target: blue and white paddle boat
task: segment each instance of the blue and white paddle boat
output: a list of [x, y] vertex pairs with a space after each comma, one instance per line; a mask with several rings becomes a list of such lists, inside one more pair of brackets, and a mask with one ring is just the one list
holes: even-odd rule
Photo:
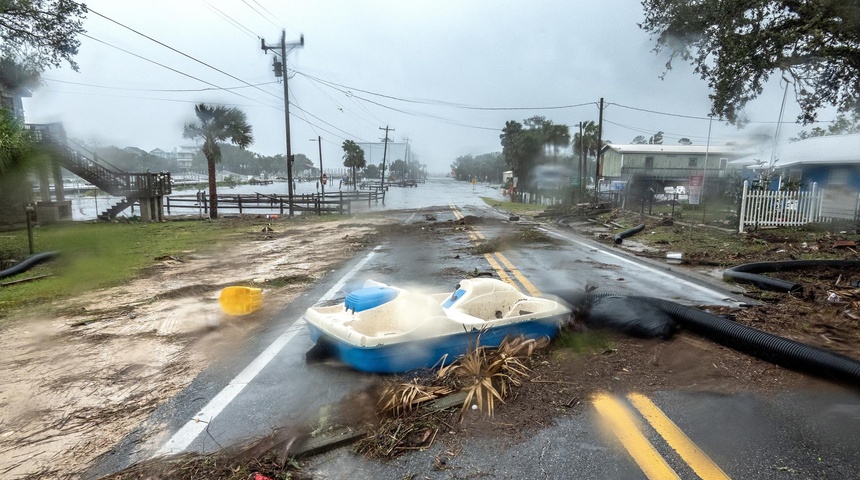
[[509, 284], [495, 279], [477, 278], [461, 280], [453, 293], [424, 294], [370, 281], [364, 287], [348, 294], [344, 302], [336, 305], [310, 307], [304, 315], [313, 342], [356, 370], [380, 373], [393, 373], [438, 366], [443, 362], [449, 363], [476, 345], [497, 347], [506, 336], [524, 336], [528, 338], [554, 338], [571, 312], [566, 306], [552, 299], [527, 296]]

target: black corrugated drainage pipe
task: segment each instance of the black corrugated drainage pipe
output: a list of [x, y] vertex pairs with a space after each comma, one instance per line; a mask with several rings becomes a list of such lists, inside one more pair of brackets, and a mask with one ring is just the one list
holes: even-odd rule
[[[641, 296], [627, 296], [631, 298], [641, 300], [662, 310], [672, 317], [677, 323], [693, 332], [729, 347], [785, 367], [803, 371], [816, 376], [850, 383], [855, 386], [860, 386], [860, 361], [826, 350], [804, 344], [756, 329], [713, 314], [665, 300]], [[608, 293], [584, 293], [576, 292], [558, 296], [574, 306], [588, 305], [592, 298], [618, 294]]]
[[20, 273], [45, 260], [52, 258], [59, 253], [55, 251], [50, 251], [32, 255], [16, 265], [5, 270], [0, 271], [0, 279]]
[[638, 233], [643, 230], [645, 226], [643, 223], [635, 227], [618, 233], [614, 236], [614, 240], [615, 244], [621, 244], [623, 241], [623, 239]]
[[860, 269], [860, 261], [846, 260], [798, 260], [794, 261], [759, 262], [740, 265], [724, 271], [723, 276], [742, 282], [751, 283], [762, 289], [776, 291], [792, 293], [799, 293], [803, 292], [803, 286], [797, 283], [765, 276], [758, 274], [769, 272], [787, 271], [813, 267], [832, 267], [855, 268]]

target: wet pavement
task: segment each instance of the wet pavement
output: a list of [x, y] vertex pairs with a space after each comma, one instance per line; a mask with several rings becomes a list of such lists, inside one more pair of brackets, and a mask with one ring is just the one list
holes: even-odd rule
[[[566, 288], [579, 290], [590, 284], [604, 291], [656, 296], [691, 305], [741, 302], [726, 287], [711, 279], [672, 270], [673, 266], [641, 260], [598, 244], [572, 230], [546, 226], [538, 228], [558, 243], [535, 248], [522, 245], [486, 255], [473, 255], [468, 250], [477, 237], [494, 238], [532, 227], [506, 221], [508, 214], [486, 207], [477, 192], [447, 180], [433, 186], [430, 198], [417, 202], [391, 195], [386, 202], [418, 205], [395, 213], [402, 224], [412, 224], [409, 235], [393, 236], [351, 261], [302, 295], [228, 364], [219, 364], [200, 375], [186, 390], [158, 410], [147, 423], [158, 426], [173, 437], [166, 444], [145, 445], [133, 434], [92, 474], [105, 473], [154, 454], [155, 450], [212, 452], [226, 445], [268, 434], [272, 427], [307, 422], [326, 414], [325, 406], [370, 383], [375, 377], [332, 364], [305, 365], [304, 354], [312, 346], [300, 315], [317, 301], [341, 298], [369, 278], [404, 287], [421, 286], [434, 292], [452, 291], [461, 272], [490, 271], [532, 293]], [[311, 459], [309, 473], [318, 478], [670, 478], [659, 472], [672, 472], [679, 478], [784, 478], [797, 474], [804, 478], [849, 478], [860, 465], [860, 396], [836, 388], [831, 392], [788, 392], [771, 395], [721, 395], [667, 391], [651, 395], [648, 401], [686, 436], [688, 444], [665, 432], [666, 422], [647, 417], [631, 397], [617, 394], [606, 400], [615, 408], [631, 414], [631, 424], [610, 431], [601, 427], [608, 411], [586, 401], [573, 414], [557, 418], [556, 424], [513, 444], [503, 438], [470, 438], [457, 453], [448, 451], [441, 444], [386, 462], [370, 461], [343, 448]], [[427, 218], [428, 213], [439, 222], [455, 224], [467, 214], [485, 218], [468, 231], [436, 228]], [[653, 451], [635, 442], [628, 445], [625, 438], [642, 437]], [[708, 461], [689, 455], [690, 442]]]

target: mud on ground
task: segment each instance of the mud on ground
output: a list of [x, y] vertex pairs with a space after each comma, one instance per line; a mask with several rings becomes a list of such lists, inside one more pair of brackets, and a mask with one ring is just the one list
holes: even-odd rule
[[[251, 219], [223, 219], [219, 221], [247, 223], [245, 241], [215, 255], [189, 251], [162, 258], [142, 276], [122, 286], [96, 291], [52, 305], [55, 316], [46, 319], [21, 316], [4, 326], [0, 340], [0, 444], [0, 478], [74, 478], [140, 424], [158, 405], [188, 385], [202, 369], [218, 359], [218, 352], [229, 352], [275, 315], [302, 290], [366, 246], [378, 228], [391, 223], [381, 217], [371, 217], [358, 224], [348, 220], [317, 223], [313, 229], [303, 227], [301, 220], [281, 220], [265, 231], [266, 223]], [[216, 298], [224, 286], [242, 284], [263, 287], [263, 309], [246, 317], [227, 317], [220, 312]], [[152, 435], [141, 449], [154, 446], [166, 440]], [[325, 248], [320, 248], [320, 239], [325, 239]]]
[[[288, 222], [276, 223], [272, 232], [261, 232], [259, 226], [249, 227], [247, 242], [218, 257], [189, 252], [162, 260], [146, 275], [125, 286], [97, 292], [58, 305], [59, 316], [49, 319], [22, 319], [2, 331], [0, 350], [13, 353], [0, 359], [0, 477], [58, 478], [76, 475], [142, 422], [159, 404], [186, 386], [213, 359], [208, 352], [226, 351], [239, 344], [308, 285], [322, 277], [340, 261], [363, 247], [378, 232], [419, 235], [461, 235], [482, 219], [469, 217], [459, 222], [436, 222], [432, 218], [409, 227], [372, 217], [366, 220], [322, 223], [312, 233]], [[530, 378], [489, 418], [470, 413], [462, 423], [450, 418], [435, 440], [450, 446], [453, 455], [468, 435], [491, 435], [515, 442], [535, 430], [551, 424], [557, 416], [584, 413], [589, 396], [596, 391], [651, 391], [668, 389], [730, 393], [738, 391], [775, 392], [796, 388], [839, 388], [684, 333], [668, 341], [633, 339], [610, 333], [586, 332], [584, 344], [559, 341], [532, 360]], [[841, 304], [826, 301], [843, 271], [815, 277], [805, 271], [806, 298], [778, 297], [755, 308], [714, 310], [761, 329], [860, 358], [857, 318], [860, 309], [846, 293]], [[220, 316], [215, 297], [223, 285], [256, 283], [264, 288], [264, 309], [248, 317], [230, 318]], [[344, 252], [342, 259], [326, 255], [314, 240], [325, 236], [327, 251]], [[166, 439], [151, 436], [143, 449], [156, 446]], [[529, 239], [514, 238], [501, 243], [523, 245]]]

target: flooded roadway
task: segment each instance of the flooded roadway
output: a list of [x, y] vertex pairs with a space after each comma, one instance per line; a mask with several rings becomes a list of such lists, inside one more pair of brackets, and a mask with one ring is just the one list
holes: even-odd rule
[[[319, 283], [294, 302], [229, 365], [220, 365], [201, 374], [192, 385], [155, 413], [148, 423], [162, 426], [168, 435], [157, 445], [142, 446], [129, 437], [101, 467], [102, 473], [160, 452], [196, 451], [210, 452], [242, 440], [268, 434], [274, 426], [300, 424], [326, 415], [326, 406], [367, 385], [375, 378], [334, 364], [305, 365], [304, 354], [312, 345], [300, 318], [305, 309], [321, 300], [341, 298], [369, 278], [398, 286], [421, 286], [433, 291], [452, 291], [460, 273], [491, 270], [500, 278], [508, 278], [524, 291], [579, 290], [590, 284], [604, 291], [656, 296], [691, 305], [739, 302], [725, 287], [612, 251], [570, 231], [541, 226], [546, 234], [560, 240], [552, 249], [517, 246], [484, 256], [468, 253], [477, 236], [493, 239], [524, 226], [502, 221], [508, 215], [486, 207], [472, 187], [444, 180], [434, 187], [436, 203], [393, 213], [410, 233], [388, 238]], [[559, 417], [555, 425], [514, 446], [486, 439], [472, 442], [448, 466], [461, 474], [482, 472], [492, 478], [780, 478], [795, 473], [818, 478], [848, 478], [860, 467], [860, 396], [836, 389], [831, 392], [785, 392], [768, 396], [750, 394], [728, 395], [666, 391], [650, 395], [642, 408], [637, 397], [621, 394], [610, 395], [605, 404], [596, 402], [581, 415]], [[452, 472], [431, 469], [437, 451], [417, 452], [392, 462], [370, 462], [343, 449], [313, 459], [311, 473], [320, 478], [399, 478], [413, 474], [421, 478], [451, 478]], [[456, 221], [468, 214], [489, 219], [468, 230], [444, 233], [434, 230], [426, 215], [432, 215], [437, 222]], [[631, 418], [610, 436], [597, 427], [612, 412]], [[408, 201], [391, 195], [386, 202]]]

